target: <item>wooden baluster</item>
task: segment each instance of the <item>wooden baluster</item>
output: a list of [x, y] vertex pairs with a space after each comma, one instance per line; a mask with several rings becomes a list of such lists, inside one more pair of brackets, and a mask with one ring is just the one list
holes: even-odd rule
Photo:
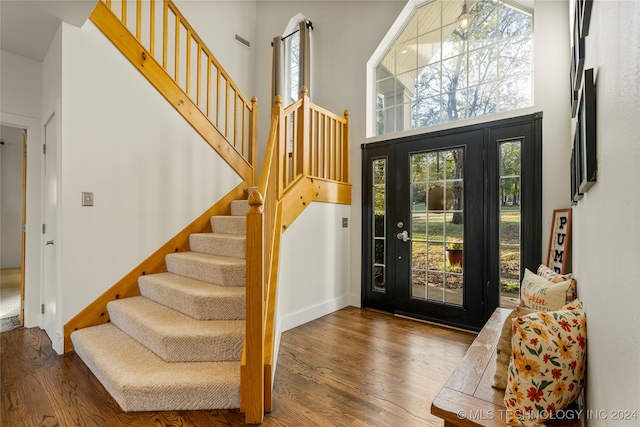
[[174, 73], [174, 79], [176, 83], [180, 86], [179, 79], [179, 69], [180, 51], [180, 47], [179, 43], [180, 39], [180, 31], [181, 25], [179, 16], [175, 14], [175, 42]]
[[251, 185], [256, 185], [258, 182], [258, 178], [257, 174], [258, 168], [258, 101], [255, 96], [251, 98], [250, 123], [249, 146], [249, 154], [250, 162], [253, 167], [254, 175], [254, 181]]
[[302, 104], [299, 111], [298, 144], [298, 167], [302, 169], [298, 171], [298, 175], [306, 176], [310, 175], [310, 148], [309, 144], [310, 138], [309, 139], [310, 119], [310, 105], [307, 86], [302, 86], [301, 93]]
[[141, 15], [142, 7], [142, 0], [136, 0], [136, 38], [140, 43], [141, 39], [141, 23], [142, 19]]
[[191, 31], [187, 26], [186, 43], [186, 88], [185, 93], [186, 91], [187, 96], [191, 98], [191, 94], [190, 90], [191, 86], [191, 40], [192, 38]]
[[165, 0], [163, 3], [163, 70], [168, 71], [167, 57], [168, 43], [168, 4]]
[[151, 56], [155, 58], [155, 0], [151, 0], [150, 3], [150, 32], [149, 30], [150, 36], [150, 52]]
[[216, 107], [215, 112], [216, 110], [216, 116], [215, 125], [219, 130], [219, 119], [220, 113], [219, 114], [220, 101], [219, 103], [220, 97], [220, 85], [221, 73], [220, 68], [216, 66], [217, 73], [216, 78]]
[[206, 105], [206, 114], [207, 118], [211, 121], [211, 60], [207, 54], [207, 82]]
[[202, 49], [200, 43], [198, 43], [197, 48], [197, 71], [196, 80], [197, 78], [196, 89], [197, 92], [196, 97], [196, 104], [200, 109], [201, 107], [201, 70], [202, 66], [201, 63]]

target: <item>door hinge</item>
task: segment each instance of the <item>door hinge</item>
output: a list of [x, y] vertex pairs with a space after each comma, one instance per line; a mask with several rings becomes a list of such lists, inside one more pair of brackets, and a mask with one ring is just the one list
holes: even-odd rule
[[42, 234], [45, 234], [46, 230], [46, 225], [44, 224], [42, 224]]
[[23, 151], [24, 158], [25, 157], [27, 157], [27, 148], [25, 147]]
[[45, 312], [45, 304], [41, 304], [41, 314], [44, 314]]
[[20, 301], [20, 308], [23, 309], [24, 309], [25, 303], [24, 299]]
[[22, 232], [25, 233], [26, 233], [26, 224], [22, 224]]
[[47, 155], [46, 154], [46, 144], [43, 144], [43, 154]]

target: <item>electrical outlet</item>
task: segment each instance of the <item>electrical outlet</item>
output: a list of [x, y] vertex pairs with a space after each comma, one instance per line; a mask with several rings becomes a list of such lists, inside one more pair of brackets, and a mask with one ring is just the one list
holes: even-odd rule
[[342, 228], [348, 228], [348, 218], [342, 218]]
[[82, 192], [82, 206], [93, 206], [93, 192]]

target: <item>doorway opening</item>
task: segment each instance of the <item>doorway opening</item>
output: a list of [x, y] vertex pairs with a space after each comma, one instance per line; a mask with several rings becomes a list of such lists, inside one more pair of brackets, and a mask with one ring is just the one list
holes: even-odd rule
[[0, 128], [0, 212], [0, 234], [1, 238], [0, 259], [0, 331], [11, 330], [24, 324], [25, 267], [26, 215], [26, 160], [27, 134], [25, 129], [3, 125]]

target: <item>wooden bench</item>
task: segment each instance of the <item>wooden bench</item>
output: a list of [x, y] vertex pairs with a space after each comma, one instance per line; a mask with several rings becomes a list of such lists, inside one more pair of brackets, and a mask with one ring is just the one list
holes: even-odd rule
[[[462, 361], [439, 392], [431, 406], [431, 414], [443, 419], [445, 427], [460, 426], [472, 426], [495, 427], [506, 425], [506, 409], [503, 402], [504, 398], [504, 391], [492, 388], [496, 367], [496, 347], [499, 340], [503, 323], [510, 313], [509, 309], [497, 308], [470, 347]], [[548, 427], [557, 427], [580, 426], [579, 420], [549, 420], [544, 424]]]

